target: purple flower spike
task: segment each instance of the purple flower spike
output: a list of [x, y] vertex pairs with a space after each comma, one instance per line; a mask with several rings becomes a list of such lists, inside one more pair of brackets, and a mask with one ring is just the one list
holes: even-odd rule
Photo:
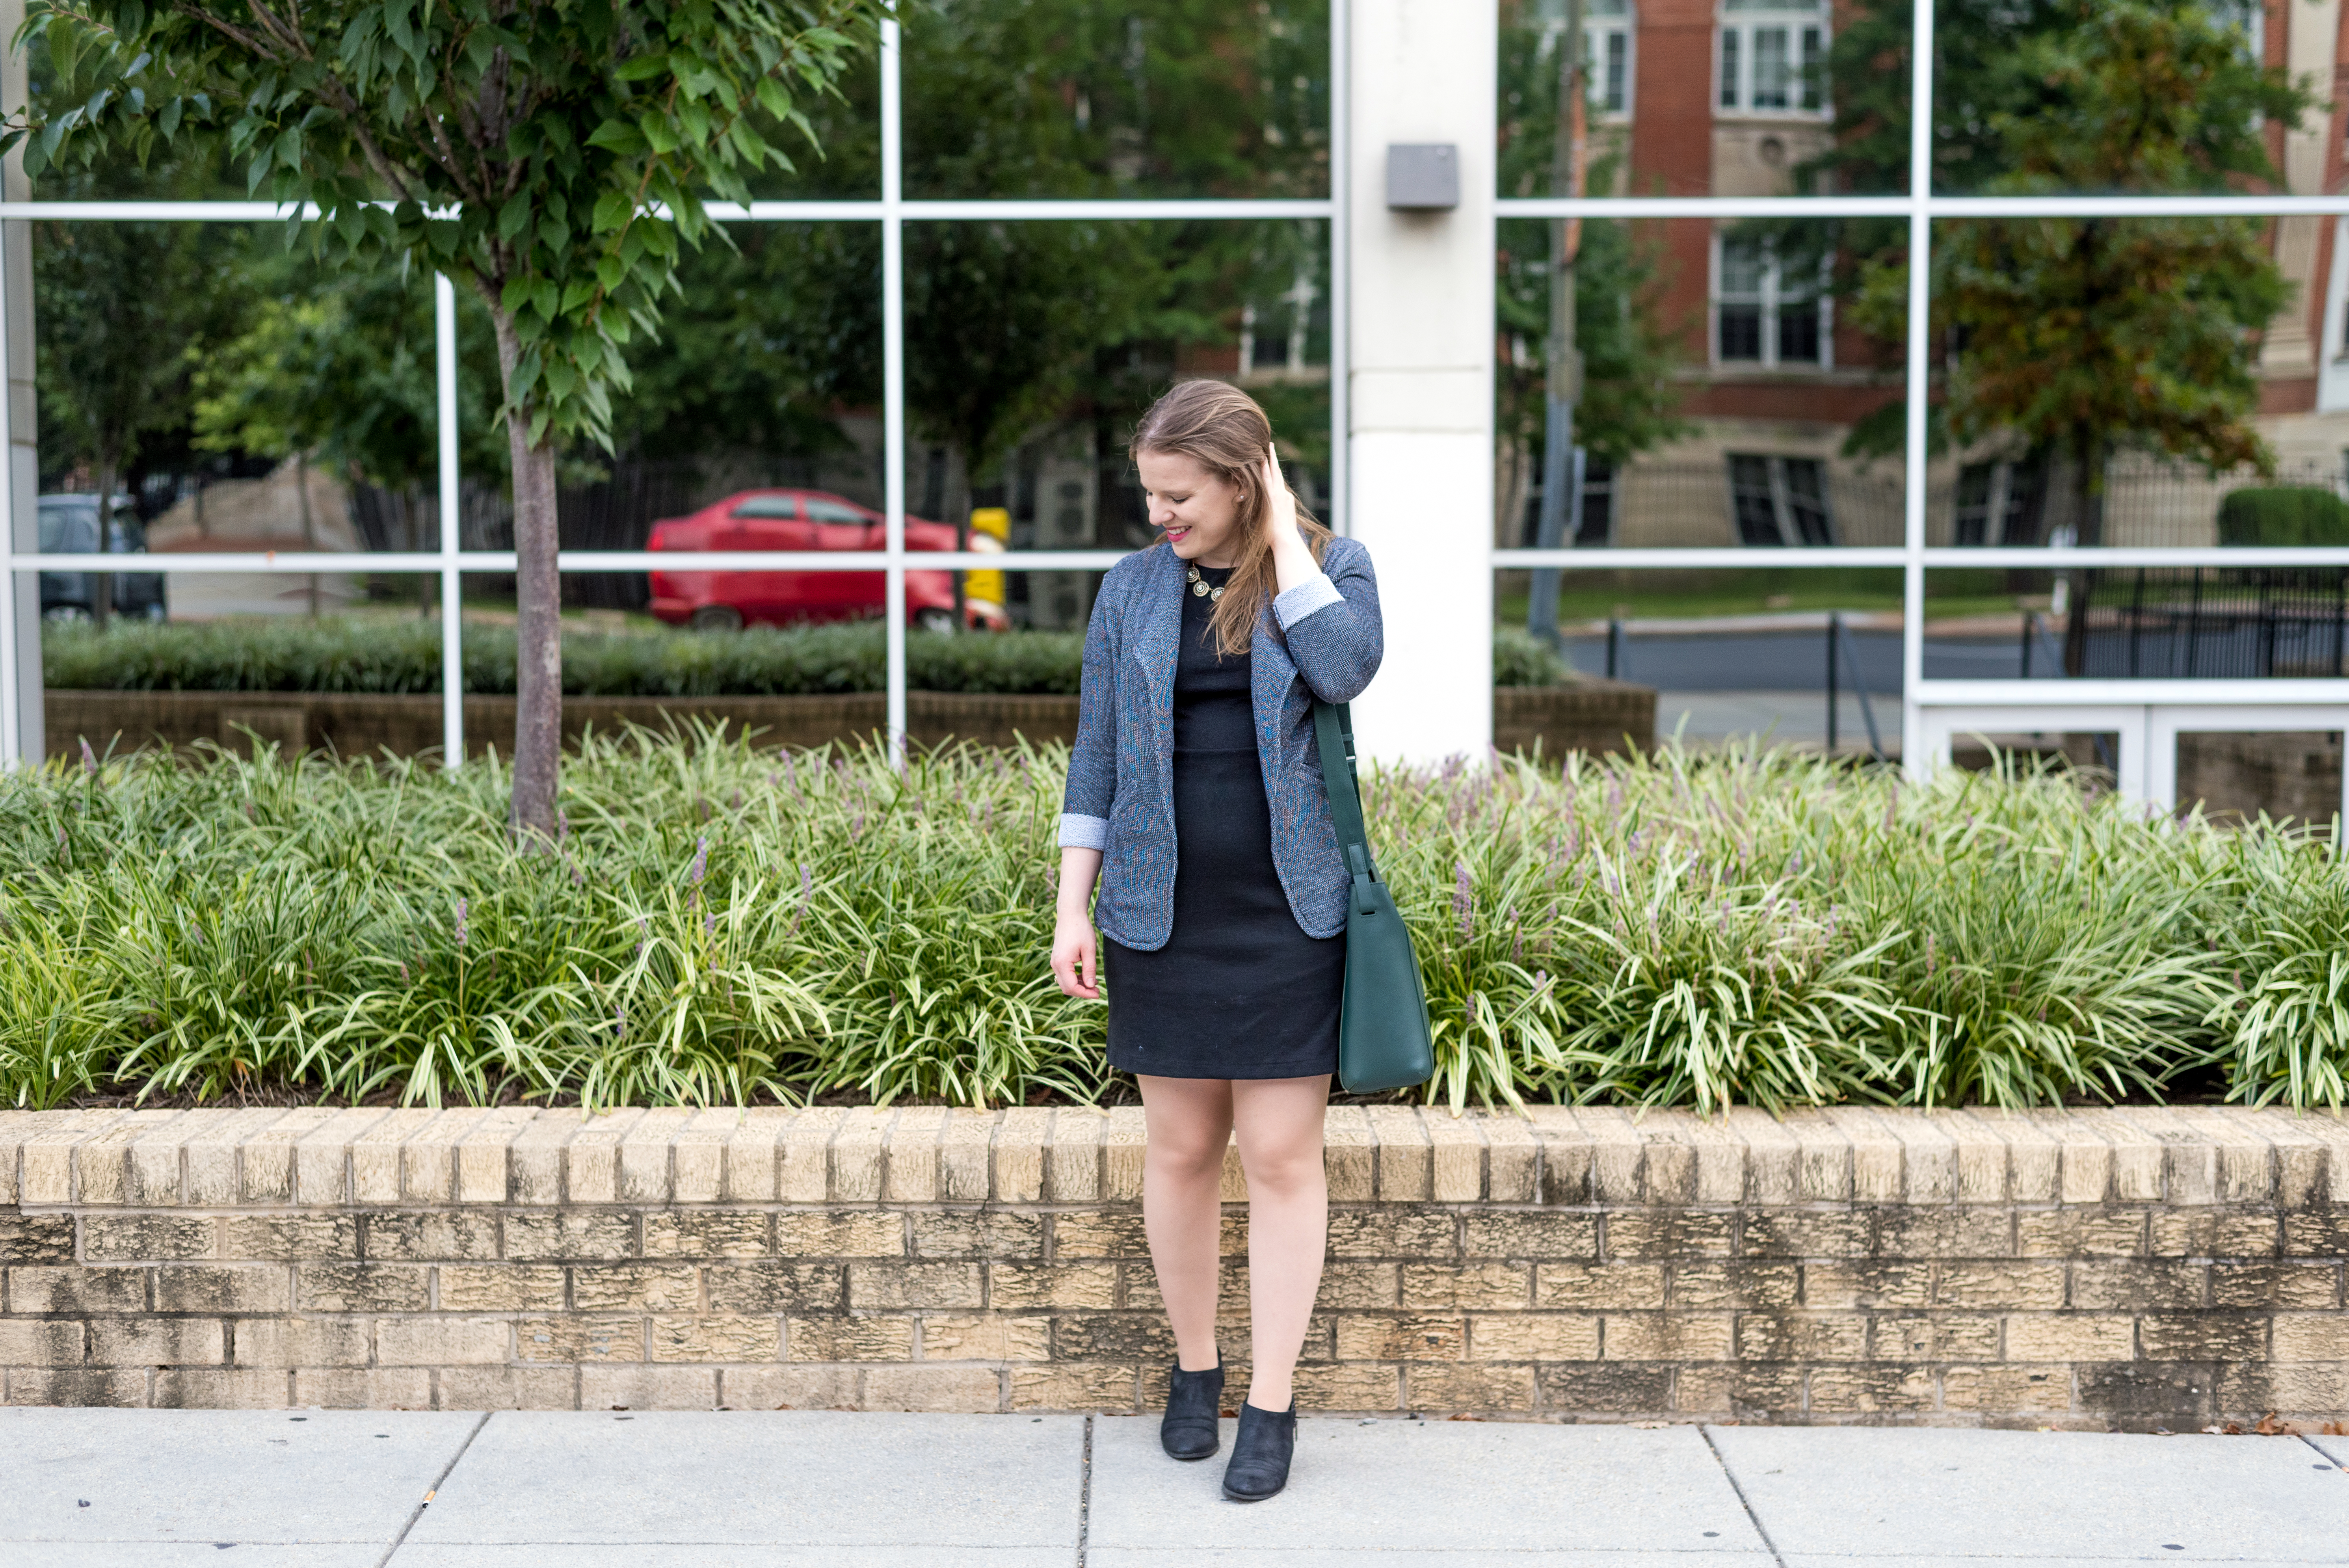
[[708, 837], [704, 836], [698, 840], [697, 851], [691, 866], [689, 882], [697, 887], [704, 880], [707, 871], [708, 851]]
[[1459, 924], [1462, 940], [1467, 940], [1473, 938], [1473, 900], [1470, 871], [1464, 858], [1455, 862], [1455, 886], [1454, 907]]
[[467, 945], [469, 938], [469, 901], [461, 896], [457, 901], [456, 909], [455, 939], [456, 944], [461, 949]]

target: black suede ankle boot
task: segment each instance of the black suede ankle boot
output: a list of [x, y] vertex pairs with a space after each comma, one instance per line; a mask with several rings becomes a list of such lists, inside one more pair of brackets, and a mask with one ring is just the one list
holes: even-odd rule
[[1162, 1445], [1170, 1456], [1182, 1460], [1198, 1460], [1214, 1455], [1219, 1447], [1218, 1417], [1225, 1378], [1221, 1366], [1196, 1372], [1182, 1370], [1178, 1361], [1171, 1370], [1167, 1404], [1162, 1425]]
[[1245, 1502], [1261, 1501], [1278, 1493], [1286, 1484], [1294, 1450], [1297, 1416], [1293, 1398], [1288, 1410], [1275, 1414], [1244, 1402], [1241, 1407], [1234, 1449], [1222, 1484], [1226, 1499]]

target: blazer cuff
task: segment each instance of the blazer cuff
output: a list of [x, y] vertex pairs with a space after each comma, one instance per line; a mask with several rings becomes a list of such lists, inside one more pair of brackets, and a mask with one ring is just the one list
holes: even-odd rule
[[1277, 595], [1273, 606], [1274, 613], [1283, 631], [1308, 616], [1330, 605], [1342, 602], [1343, 597], [1325, 573], [1316, 573], [1314, 576]]
[[1106, 818], [1078, 814], [1063, 813], [1059, 819], [1058, 847], [1074, 847], [1105, 850], [1109, 826]]

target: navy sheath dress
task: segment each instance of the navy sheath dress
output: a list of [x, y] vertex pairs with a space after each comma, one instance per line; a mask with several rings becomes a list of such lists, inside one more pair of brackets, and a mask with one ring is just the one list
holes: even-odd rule
[[[1191, 1078], [1268, 1079], [1335, 1073], [1343, 986], [1345, 938], [1312, 938], [1297, 923], [1272, 859], [1270, 817], [1256, 740], [1248, 653], [1220, 657], [1208, 622], [1213, 600], [1186, 579], [1173, 702], [1173, 786], [1177, 854], [1171, 936], [1157, 950], [1139, 950], [1102, 938], [1110, 1064], [1134, 1074]], [[1225, 585], [1230, 570], [1200, 567], [1200, 579], [1211, 589]]]

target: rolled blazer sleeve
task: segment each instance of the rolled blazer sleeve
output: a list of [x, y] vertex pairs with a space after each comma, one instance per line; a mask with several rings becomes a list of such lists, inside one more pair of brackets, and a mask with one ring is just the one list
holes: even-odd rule
[[1113, 650], [1109, 597], [1098, 596], [1089, 622], [1081, 665], [1078, 730], [1071, 753], [1057, 839], [1060, 847], [1105, 848], [1116, 780], [1115, 731], [1117, 661]]
[[1278, 595], [1273, 611], [1285, 634], [1288, 652], [1304, 681], [1316, 696], [1328, 702], [1348, 702], [1368, 687], [1382, 659], [1383, 631], [1376, 583], [1367, 549], [1350, 541], [1332, 541], [1325, 550], [1324, 572]]

